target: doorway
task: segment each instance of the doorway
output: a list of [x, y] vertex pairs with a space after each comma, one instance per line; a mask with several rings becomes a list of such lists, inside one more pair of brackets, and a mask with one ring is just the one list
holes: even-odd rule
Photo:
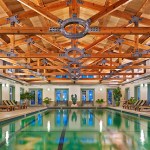
[[148, 104], [150, 104], [150, 84], [148, 84], [147, 89], [148, 87], [147, 92], [147, 94]]
[[93, 104], [94, 98], [94, 89], [81, 89], [81, 95], [82, 103], [85, 102], [92, 102]]
[[43, 95], [43, 89], [29, 89], [29, 93], [30, 92], [35, 96], [33, 97], [35, 98], [31, 99], [30, 104], [31, 106], [42, 105]]
[[109, 105], [113, 105], [113, 90], [115, 89], [107, 89], [107, 104]]

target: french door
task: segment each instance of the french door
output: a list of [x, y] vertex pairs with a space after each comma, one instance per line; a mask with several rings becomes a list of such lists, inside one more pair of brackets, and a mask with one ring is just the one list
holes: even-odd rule
[[107, 104], [109, 105], [113, 105], [113, 90], [115, 89], [107, 89]]
[[32, 100], [31, 98], [30, 105], [34, 106], [35, 105], [42, 105], [43, 94], [43, 90], [41, 89], [29, 89], [29, 90], [34, 96], [34, 97]]
[[85, 101], [92, 102], [94, 101], [94, 89], [81, 89], [81, 96], [82, 102], [87, 102]]
[[56, 102], [59, 102], [64, 101], [64, 102], [68, 101], [69, 97], [69, 90], [67, 89], [55, 89], [55, 96]]

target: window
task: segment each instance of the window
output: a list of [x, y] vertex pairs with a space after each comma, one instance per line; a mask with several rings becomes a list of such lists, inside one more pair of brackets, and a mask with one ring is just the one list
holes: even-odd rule
[[10, 100], [15, 100], [15, 87], [14, 86], [10, 86], [9, 89], [9, 94]]
[[125, 90], [125, 100], [129, 100], [130, 98], [130, 90], [131, 89], [127, 88]]
[[55, 97], [57, 102], [62, 101], [68, 101], [69, 97], [69, 90], [67, 89], [56, 89], [55, 92]]
[[140, 100], [140, 86], [136, 86], [134, 89], [134, 97], [138, 100]]
[[92, 102], [94, 99], [94, 89], [81, 89], [81, 93], [82, 101], [88, 101]]
[[66, 75], [56, 75], [56, 78], [68, 78], [68, 76]]
[[82, 75], [82, 78], [94, 78], [94, 76], [92, 75]]
[[147, 88], [148, 93], [147, 91], [148, 102], [150, 105], [150, 85], [149, 83], [147, 87], [148, 89]]

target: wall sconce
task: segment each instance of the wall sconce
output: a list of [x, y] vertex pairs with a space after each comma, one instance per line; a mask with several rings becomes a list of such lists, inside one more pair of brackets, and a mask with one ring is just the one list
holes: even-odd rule
[[101, 91], [104, 89], [100, 88], [100, 92]]
[[50, 91], [50, 88], [48, 88], [47, 91]]
[[141, 87], [147, 87], [147, 83], [143, 84], [141, 84]]
[[2, 87], [9, 87], [9, 84], [4, 83], [3, 82]]
[[145, 84], [141, 84], [141, 87], [145, 86], [143, 85]]

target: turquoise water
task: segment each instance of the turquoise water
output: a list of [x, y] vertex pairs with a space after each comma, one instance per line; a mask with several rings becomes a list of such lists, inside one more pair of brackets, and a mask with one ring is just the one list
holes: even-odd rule
[[13, 121], [7, 124], [0, 125], [0, 150], [62, 150], [60, 149], [67, 150], [150, 150], [150, 120], [143, 118], [139, 118], [135, 116], [117, 112], [112, 110], [81, 110], [77, 109], [71, 110], [63, 109], [65, 110], [48, 110], [43, 112], [37, 113], [31, 116]]

